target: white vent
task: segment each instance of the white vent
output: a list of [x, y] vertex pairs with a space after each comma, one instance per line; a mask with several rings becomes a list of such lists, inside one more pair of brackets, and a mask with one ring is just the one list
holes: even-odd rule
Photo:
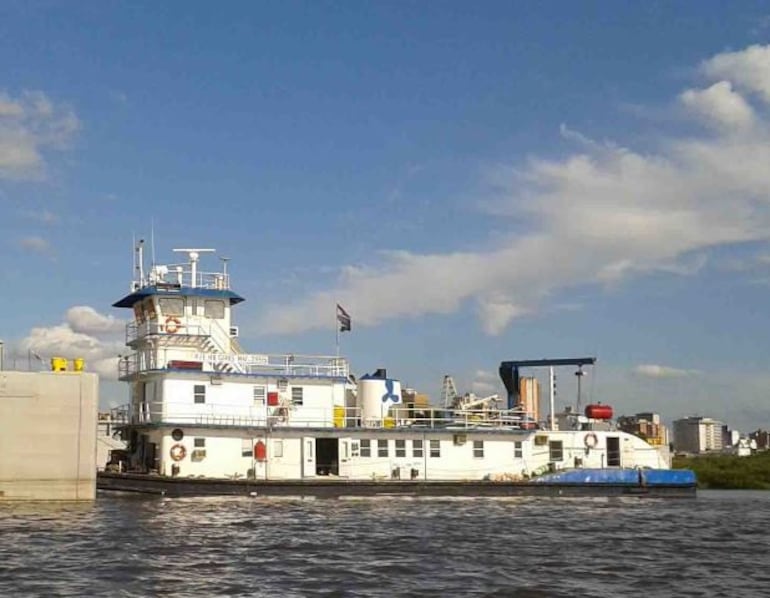
[[234, 338], [239, 336], [239, 328], [236, 326], [231, 326], [229, 329], [229, 335]]

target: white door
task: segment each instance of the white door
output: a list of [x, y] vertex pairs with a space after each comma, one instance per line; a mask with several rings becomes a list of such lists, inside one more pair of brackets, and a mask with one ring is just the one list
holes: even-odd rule
[[352, 473], [351, 456], [352, 443], [351, 439], [339, 439], [339, 476], [341, 477], [350, 478]]
[[303, 437], [302, 442], [302, 477], [316, 477], [316, 471], [315, 438], [311, 437]]

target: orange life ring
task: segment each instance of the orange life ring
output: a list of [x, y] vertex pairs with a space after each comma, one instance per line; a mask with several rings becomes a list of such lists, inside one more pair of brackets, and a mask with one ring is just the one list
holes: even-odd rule
[[170, 334], [176, 333], [181, 327], [181, 323], [178, 318], [173, 316], [168, 316], [165, 321], [165, 331]]
[[592, 432], [587, 434], [584, 438], [584, 443], [587, 449], [591, 449], [597, 447], [598, 439], [595, 433]]
[[180, 444], [176, 444], [171, 447], [170, 452], [170, 457], [175, 461], [181, 461], [186, 455], [186, 449], [184, 445]]

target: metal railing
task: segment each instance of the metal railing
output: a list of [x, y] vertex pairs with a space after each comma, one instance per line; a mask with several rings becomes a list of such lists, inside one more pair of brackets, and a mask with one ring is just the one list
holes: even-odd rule
[[445, 430], [455, 432], [473, 430], [504, 430], [517, 429], [531, 431], [539, 428], [517, 411], [504, 411], [494, 414], [487, 412], [453, 412], [436, 408], [408, 410], [404, 408], [383, 417], [367, 417], [360, 407], [311, 408], [292, 405], [268, 406], [247, 406], [231, 404], [214, 404], [200, 405], [200, 409], [191, 409], [190, 403], [167, 403], [159, 406], [142, 403], [127, 409], [127, 421], [132, 424], [196, 425], [234, 427], [263, 427], [318, 428], [328, 427], [358, 429], [422, 429]]
[[332, 377], [347, 377], [349, 372], [347, 360], [339, 357], [289, 354], [204, 353], [196, 353], [192, 359], [202, 362], [204, 371], [220, 371], [223, 366], [231, 365], [236, 371], [248, 374], [271, 374], [291, 376]]
[[[338, 357], [285, 354], [256, 354], [199, 352], [185, 358], [175, 358], [189, 361], [200, 362], [200, 372], [218, 374], [229, 372], [257, 375], [295, 376], [329, 378], [347, 378], [349, 371], [349, 365], [346, 359]], [[119, 378], [125, 378], [143, 372], [173, 368], [175, 359], [170, 359], [155, 351], [143, 351], [124, 356], [119, 360], [118, 367]]]

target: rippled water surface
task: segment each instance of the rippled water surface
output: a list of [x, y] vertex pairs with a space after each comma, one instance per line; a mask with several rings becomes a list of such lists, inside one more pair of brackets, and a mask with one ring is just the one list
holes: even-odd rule
[[286, 596], [518, 596], [522, 597], [579, 596], [770, 596], [770, 493], [701, 492], [696, 500], [600, 499], [378, 499], [362, 500], [170, 499], [103, 496], [91, 504], [0, 504], [0, 596], [96, 596], [200, 596], [219, 595]]

